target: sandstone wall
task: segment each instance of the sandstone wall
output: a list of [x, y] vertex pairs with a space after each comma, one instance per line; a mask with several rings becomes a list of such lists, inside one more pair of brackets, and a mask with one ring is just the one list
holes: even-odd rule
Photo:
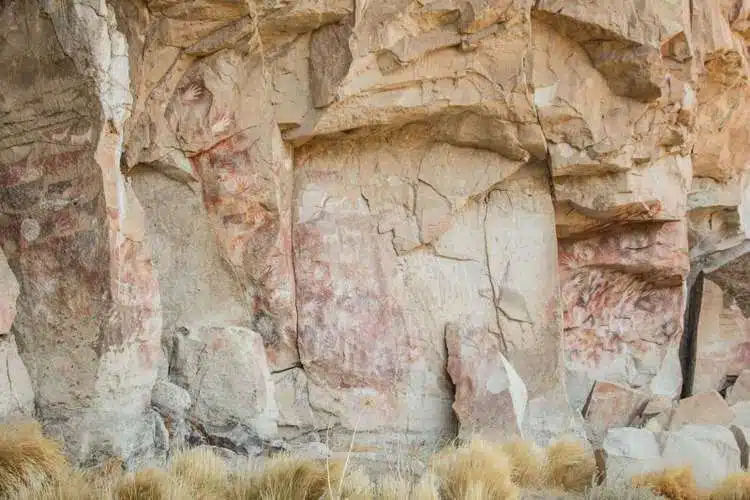
[[[724, 390], [750, 363], [745, 253], [750, 249], [748, 50], [750, 7], [744, 0], [604, 1], [550, 0], [312, 1], [192, 0], [13, 0], [0, 3], [0, 87], [0, 290], [0, 361], [11, 367], [0, 381], [0, 415], [34, 414], [80, 463], [118, 454], [135, 463], [179, 446], [204, 442], [250, 455], [266, 449], [347, 450], [354, 434], [359, 454], [377, 461], [478, 432], [494, 438], [521, 435], [543, 444], [566, 433], [600, 442], [608, 427], [632, 424], [649, 401], [672, 401], [697, 391]], [[699, 322], [684, 318], [688, 307], [704, 312]]]

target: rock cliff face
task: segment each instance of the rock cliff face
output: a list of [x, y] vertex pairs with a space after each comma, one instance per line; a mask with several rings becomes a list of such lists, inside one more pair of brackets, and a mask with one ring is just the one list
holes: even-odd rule
[[205, 442], [251, 455], [266, 449], [309, 449], [320, 441], [336, 452], [355, 440], [358, 453], [376, 460], [477, 432], [491, 437], [521, 435], [543, 444], [563, 434], [587, 436], [599, 445], [608, 427], [632, 424], [645, 405], [705, 391], [724, 391], [750, 364], [750, 260], [750, 113], [750, 4], [742, 0], [587, 1], [581, 0], [68, 0], [3, 0], [0, 8], [0, 281], [0, 416], [36, 415], [80, 463], [95, 463], [112, 454], [136, 462], [187, 443]]

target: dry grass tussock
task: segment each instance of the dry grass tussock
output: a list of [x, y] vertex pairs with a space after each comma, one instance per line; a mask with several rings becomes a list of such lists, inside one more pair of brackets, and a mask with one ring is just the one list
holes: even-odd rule
[[68, 464], [62, 454], [60, 444], [43, 436], [41, 426], [35, 422], [25, 423], [9, 424], [0, 429], [0, 498], [31, 498], [35, 496], [40, 496], [53, 487], [57, 480], [70, 474]]
[[69, 466], [58, 443], [44, 437], [38, 424], [0, 426], [0, 500], [443, 500], [504, 500], [549, 498], [595, 500], [650, 500], [656, 498], [679, 500], [750, 500], [750, 472], [731, 475], [711, 493], [697, 488], [691, 469], [684, 468], [669, 469], [636, 477], [631, 484], [595, 485], [596, 465], [590, 451], [579, 442], [561, 441], [543, 450], [522, 441], [494, 444], [476, 439], [462, 445], [448, 447], [434, 456], [427, 473], [415, 479], [398, 475], [373, 478], [347, 462], [317, 461], [289, 455], [279, 455], [265, 461], [262, 468], [234, 471], [230, 471], [224, 461], [207, 448], [199, 448], [177, 453], [166, 467], [123, 473], [121, 463], [114, 461], [97, 470], [79, 471]]
[[745, 471], [728, 475], [710, 495], [710, 500], [750, 500], [750, 472]]
[[658, 495], [673, 500], [698, 500], [706, 498], [707, 494], [699, 488], [695, 480], [692, 469], [688, 467], [675, 467], [656, 472], [648, 473], [637, 476], [632, 479], [632, 485], [635, 487], [645, 487], [650, 489]]
[[568, 491], [583, 492], [594, 483], [597, 472], [596, 462], [593, 454], [578, 441], [564, 440], [552, 444], [547, 448], [546, 459], [543, 470], [544, 482], [547, 486]]

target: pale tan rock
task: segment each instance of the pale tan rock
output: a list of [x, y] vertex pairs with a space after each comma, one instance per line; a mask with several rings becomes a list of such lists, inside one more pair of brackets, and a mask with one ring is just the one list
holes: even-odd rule
[[[444, 353], [430, 347], [444, 344], [444, 324], [455, 323], [476, 331], [504, 332], [508, 362], [516, 366], [529, 391], [529, 399], [544, 395], [558, 386], [555, 340], [558, 317], [550, 305], [556, 293], [553, 239], [541, 238], [554, 222], [542, 170], [535, 168], [524, 169], [495, 153], [426, 142], [431, 131], [417, 126], [404, 128], [397, 133], [309, 144], [297, 155], [295, 233], [297, 296], [300, 314], [300, 354], [308, 379], [311, 405], [340, 417], [345, 427], [377, 430], [385, 420], [413, 432], [445, 433], [453, 426], [450, 382], [443, 377]], [[537, 267], [533, 275], [516, 274], [522, 263], [534, 261]], [[482, 194], [496, 184], [504, 187], [502, 194]], [[519, 211], [513, 218], [506, 209], [512, 204]], [[421, 404], [431, 411], [416, 411]], [[516, 235], [512, 243], [506, 235]]]
[[292, 427], [305, 431], [315, 427], [320, 420], [315, 414], [311, 406], [309, 398], [307, 377], [304, 370], [300, 368], [295, 368], [272, 375], [274, 391], [279, 414], [278, 425]]
[[726, 182], [718, 182], [708, 177], [694, 177], [688, 199], [688, 216], [691, 260], [699, 262], [712, 254], [728, 250], [734, 247], [740, 247], [750, 236], [750, 228], [747, 223], [750, 206], [750, 177], [744, 175], [739, 178], [732, 179]]
[[674, 406], [674, 401], [666, 396], [658, 396], [650, 398], [642, 412], [644, 416], [652, 416], [664, 412], [671, 410]]
[[746, 427], [750, 427], [750, 402], [744, 401], [740, 401], [735, 403], [730, 407], [733, 412], [733, 418], [734, 416], [733, 424]]
[[748, 354], [746, 346], [750, 340], [750, 330], [746, 319], [736, 305], [731, 302], [727, 304], [722, 289], [710, 279], [706, 279], [703, 284], [701, 311], [696, 336], [693, 393], [697, 394], [702, 392], [721, 389], [727, 376], [736, 376], [746, 364]]
[[[748, 160], [748, 60], [750, 12], [746, 2], [519, 0], [275, 1], [79, 0], [63, 3], [12, 2], [0, 11], [0, 24], [6, 29], [0, 60], [8, 69], [0, 79], [0, 243], [22, 290], [18, 299], [0, 297], [0, 336], [10, 329], [8, 302], [19, 304], [13, 328], [34, 387], [39, 417], [77, 461], [118, 454], [133, 462], [200, 434], [196, 419], [216, 438], [255, 454], [262, 433], [285, 451], [324, 439], [316, 430], [331, 428], [331, 450], [345, 454], [354, 435], [369, 449], [356, 456], [382, 464], [389, 449], [419, 442], [424, 449], [455, 436], [454, 391], [448, 375], [445, 324], [459, 325], [474, 336], [497, 339], [494, 351], [512, 366], [528, 394], [524, 406], [511, 396], [516, 430], [543, 445], [566, 433], [583, 436], [582, 407], [590, 395], [590, 425], [601, 426], [612, 417], [601, 387], [618, 385], [618, 394], [647, 393], [674, 400], [683, 389], [680, 356], [686, 291], [701, 270], [723, 289], [721, 300], [709, 289], [697, 340], [696, 387], [715, 390], [748, 366], [750, 298], [744, 253], [750, 252]], [[190, 399], [179, 398], [158, 343], [186, 331], [195, 333], [217, 367], [183, 354], [205, 370], [215, 397], [190, 385]], [[637, 424], [658, 430], [667, 426], [671, 411], [666, 409]], [[177, 426], [167, 425], [148, 408], [192, 416]], [[462, 392], [461, 423], [479, 419]], [[261, 401], [252, 400], [239, 385], [266, 388]], [[228, 335], [237, 352], [227, 353], [219, 344]], [[218, 382], [241, 372], [236, 384]]]
[[[95, 460], [110, 453], [134, 462], [154, 452], [154, 424], [148, 407], [160, 357], [161, 311], [158, 287], [152, 271], [150, 248], [144, 240], [143, 212], [119, 169], [124, 127], [131, 104], [127, 39], [118, 28], [114, 11], [106, 2], [28, 3], [8, 5], [1, 13], [8, 34], [0, 52], [0, 61], [10, 69], [0, 77], [5, 96], [2, 100], [2, 138], [0, 142], [1, 201], [0, 242], [23, 291], [13, 326], [34, 391], [36, 414], [50, 434], [64, 442], [68, 455], [76, 462]], [[17, 374], [9, 382], [21, 390], [24, 368], [16, 354], [12, 358]]]
[[670, 424], [670, 430], [677, 430], [686, 425], [729, 425], [734, 419], [734, 412], [729, 407], [724, 399], [715, 391], [709, 391], [681, 400], [675, 409], [674, 415]]
[[728, 428], [716, 425], [686, 425], [679, 430], [655, 433], [642, 429], [624, 428], [610, 429], [603, 444], [607, 455], [607, 482], [628, 481], [633, 475], [664, 470], [671, 467], [690, 466], [694, 472], [698, 485], [704, 488], [713, 488], [729, 474], [739, 471], [741, 466], [741, 457], [740, 450], [733, 434]]
[[731, 406], [740, 401], [750, 401], [750, 370], [743, 370], [735, 381], [732, 387], [727, 390], [726, 402]]
[[0, 336], [8, 334], [10, 330], [16, 315], [16, 303], [20, 292], [18, 283], [13, 273], [6, 260], [4, 253], [0, 250]]
[[249, 329], [237, 327], [205, 327], [192, 330], [184, 329], [174, 334], [170, 351], [170, 380], [187, 390], [193, 403], [190, 408], [190, 417], [199, 424], [202, 431], [212, 437], [225, 439], [233, 444], [235, 449], [248, 451], [259, 444], [259, 440], [273, 438], [277, 431], [278, 410], [276, 403], [273, 383], [266, 359], [262, 338], [259, 334]]
[[631, 389], [621, 385], [607, 382], [597, 381], [589, 397], [584, 414], [589, 439], [595, 448], [600, 448], [609, 428], [626, 427], [632, 424], [641, 412], [648, 399], [648, 395], [641, 391]]
[[19, 355], [14, 336], [0, 338], [0, 419], [23, 417], [29, 418], [34, 416], [34, 391], [27, 369]]
[[629, 427], [613, 428], [608, 430], [602, 444], [603, 449], [606, 455], [606, 479], [608, 483], [619, 483], [628, 481], [634, 476], [645, 473], [659, 470], [662, 466], [661, 448], [658, 434], [648, 430]]
[[741, 471], [741, 457], [740, 450], [733, 434], [727, 427], [716, 425], [686, 425], [678, 430], [665, 432], [663, 436], [662, 468], [683, 466], [688, 465], [692, 467], [697, 484], [703, 488], [712, 488], [729, 475]]

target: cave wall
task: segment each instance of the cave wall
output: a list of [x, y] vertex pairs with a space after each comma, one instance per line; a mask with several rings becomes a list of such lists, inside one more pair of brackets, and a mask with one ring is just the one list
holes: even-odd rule
[[[2, 253], [0, 305], [0, 361], [14, 367], [1, 381], [0, 414], [37, 416], [79, 462], [97, 462], [113, 454], [138, 462], [184, 444], [208, 443], [251, 455], [269, 448], [301, 450], [322, 442], [334, 451], [347, 449], [355, 432], [360, 454], [380, 460], [397, 450], [431, 448], [457, 435], [524, 436], [543, 444], [565, 433], [585, 437], [607, 399], [679, 398], [685, 369], [707, 388], [720, 389], [739, 369], [706, 375], [704, 368], [750, 342], [742, 279], [748, 243], [748, 51], [750, 8], [743, 1], [599, 2], [548, 0], [319, 1], [179, 0], [35, 1], [0, 2], [0, 61], [9, 69], [0, 79], [0, 230]], [[688, 292], [698, 274], [704, 272], [702, 323], [695, 327], [694, 356], [680, 357]]]

